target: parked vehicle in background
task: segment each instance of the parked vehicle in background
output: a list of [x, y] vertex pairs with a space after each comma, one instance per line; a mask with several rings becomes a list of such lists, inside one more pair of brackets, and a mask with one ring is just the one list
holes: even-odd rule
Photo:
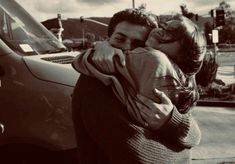
[[19, 144], [29, 144], [45, 148], [49, 150], [68, 150], [76, 147], [73, 126], [71, 116], [71, 98], [72, 92], [79, 75], [71, 66], [71, 62], [78, 52], [68, 52], [65, 46], [57, 40], [55, 36], [49, 32], [46, 28], [32, 18], [18, 3], [13, 0], [0, 0], [0, 146]]

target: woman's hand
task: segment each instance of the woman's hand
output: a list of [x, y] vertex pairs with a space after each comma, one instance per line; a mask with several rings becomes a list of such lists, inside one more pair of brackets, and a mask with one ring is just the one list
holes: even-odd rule
[[[173, 109], [173, 105], [171, 101], [166, 95], [165, 93], [156, 89], [155, 88], [154, 93], [161, 101], [161, 103], [156, 103], [150, 99], [141, 95], [138, 95], [139, 100], [140, 100], [144, 103], [142, 104], [141, 104], [137, 102], [137, 106], [139, 107], [141, 116], [145, 119], [146, 123], [144, 125], [152, 130], [157, 130], [167, 122], [171, 116], [171, 113]], [[146, 105], [143, 105], [144, 104]]]
[[113, 61], [115, 56], [118, 56], [121, 64], [123, 66], [125, 66], [125, 56], [122, 51], [121, 49], [118, 49], [111, 46], [108, 41], [103, 41], [101, 42], [97, 42], [94, 49], [95, 50], [93, 54], [92, 60], [96, 66], [97, 68], [106, 73], [113, 73], [115, 72], [115, 68], [114, 63]]

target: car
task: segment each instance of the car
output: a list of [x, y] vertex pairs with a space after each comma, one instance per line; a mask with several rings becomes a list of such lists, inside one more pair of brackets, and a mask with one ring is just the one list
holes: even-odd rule
[[14, 0], [0, 0], [0, 146], [23, 144], [27, 144], [32, 145], [50, 150], [68, 150], [76, 147], [75, 137], [71, 113], [71, 101], [73, 89], [80, 74], [72, 68], [71, 63], [75, 56], [80, 54], [78, 51], [69, 52], [63, 44], [50, 32], [42, 25], [38, 22], [28, 13]]

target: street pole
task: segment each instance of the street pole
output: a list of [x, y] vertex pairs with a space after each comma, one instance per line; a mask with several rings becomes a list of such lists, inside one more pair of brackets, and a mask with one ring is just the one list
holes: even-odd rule
[[132, 7], [135, 8], [135, 0], [132, 0]]
[[214, 9], [210, 12], [212, 12], [213, 22], [212, 38], [212, 40], [214, 47], [214, 51], [216, 62], [217, 60], [218, 52], [216, 51], [218, 51], [216, 43], [220, 42], [219, 41], [219, 38], [218, 29], [216, 29], [216, 19], [215, 21], [216, 17], [216, 9]]
[[218, 29], [214, 28], [212, 31], [212, 42], [214, 45], [214, 54], [216, 62], [217, 62], [218, 58], [217, 60], [218, 56], [218, 49], [216, 44], [219, 43], [219, 34]]

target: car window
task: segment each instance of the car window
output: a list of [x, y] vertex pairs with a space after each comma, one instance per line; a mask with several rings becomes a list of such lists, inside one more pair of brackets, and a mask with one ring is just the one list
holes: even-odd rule
[[27, 55], [34, 55], [61, 51], [62, 49], [66, 50], [65, 46], [56, 39], [54, 35], [53, 35], [40, 24], [37, 22], [29, 15], [17, 4], [12, 1], [5, 1], [1, 4], [0, 11], [0, 35], [1, 39], [5, 42], [12, 48], [22, 53], [18, 54]]

